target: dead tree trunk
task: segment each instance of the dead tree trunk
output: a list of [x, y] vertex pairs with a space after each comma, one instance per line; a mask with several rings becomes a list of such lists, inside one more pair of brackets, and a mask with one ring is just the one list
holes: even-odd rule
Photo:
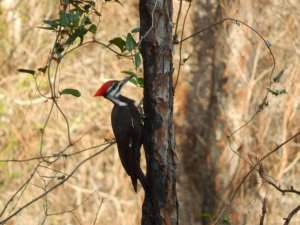
[[144, 108], [146, 117], [145, 120], [145, 137], [144, 144], [146, 152], [147, 166], [147, 177], [149, 184], [149, 188], [146, 194], [143, 206], [142, 225], [173, 225], [178, 224], [178, 205], [176, 193], [176, 184], [175, 145], [173, 117], [173, 86], [172, 75], [173, 71], [172, 54], [173, 47], [172, 38], [172, 30], [173, 26], [172, 21], [172, 0], [140, 0], [140, 25], [142, 42], [141, 47], [143, 57], [144, 69]]

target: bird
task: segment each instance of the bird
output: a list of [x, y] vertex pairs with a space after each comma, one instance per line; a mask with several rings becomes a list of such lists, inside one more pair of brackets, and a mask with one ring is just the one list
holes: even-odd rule
[[110, 101], [114, 104], [111, 115], [111, 123], [113, 131], [116, 141], [119, 155], [122, 165], [129, 176], [130, 176], [135, 192], [137, 192], [137, 180], [139, 180], [143, 187], [146, 192], [148, 184], [145, 176], [140, 166], [140, 158], [141, 156], [140, 151], [143, 141], [143, 127], [142, 116], [139, 110], [135, 104], [134, 100], [124, 96], [120, 93], [122, 89], [125, 85], [133, 76], [129, 76], [122, 80], [110, 80], [106, 82], [98, 89], [94, 95], [94, 97], [98, 97], [102, 96]]

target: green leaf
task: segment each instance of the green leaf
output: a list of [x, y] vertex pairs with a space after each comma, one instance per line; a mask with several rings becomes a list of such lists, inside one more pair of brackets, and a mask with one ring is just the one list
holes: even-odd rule
[[46, 65], [45, 67], [39, 68], [38, 67], [38, 71], [39, 71], [45, 74], [48, 67]]
[[80, 26], [76, 28], [74, 33], [66, 40], [65, 44], [72, 44], [76, 39], [78, 36], [81, 40], [81, 42], [83, 41], [83, 37], [88, 31], [84, 26]]
[[80, 25], [85, 25], [92, 24], [92, 23], [89, 17], [88, 16], [84, 16], [82, 20], [81, 21]]
[[282, 77], [284, 73], [284, 69], [282, 69], [273, 79], [273, 80], [275, 83], [279, 83], [281, 78]]
[[59, 24], [64, 27], [72, 26], [73, 27], [77, 27], [79, 23], [80, 19], [80, 13], [78, 11], [74, 10], [73, 10], [68, 13], [66, 13], [63, 11], [60, 12]]
[[202, 218], [212, 218], [212, 214], [210, 213], [205, 212], [200, 215]]
[[63, 90], [59, 93], [62, 95], [65, 94], [72, 95], [76, 97], [80, 97], [81, 95], [80, 91], [79, 91], [76, 89], [74, 89], [68, 88]]
[[135, 72], [127, 71], [121, 71], [121, 73], [128, 74], [126, 75], [133, 76], [135, 78], [137, 78], [137, 74], [133, 73]]
[[64, 51], [64, 47], [59, 43], [56, 43], [55, 46], [55, 51], [59, 54], [63, 52]]
[[134, 56], [135, 67], [138, 68], [141, 64], [141, 58], [140, 53], [136, 53]]
[[58, 175], [57, 180], [65, 180], [65, 175], [61, 175], [63, 176], [59, 176]]
[[139, 87], [144, 88], [144, 78], [140, 77], [138, 77], [136, 73], [129, 71], [122, 71], [120, 72], [128, 75], [133, 77], [128, 81], [134, 84]]
[[34, 76], [35, 72], [35, 70], [23, 69], [18, 69], [18, 72], [24, 73], [28, 73]]
[[138, 86], [142, 88], [144, 88], [144, 78], [142, 77], [138, 77], [137, 80]]
[[118, 37], [115, 38], [111, 40], [109, 40], [109, 43], [114, 45], [118, 47], [121, 51], [122, 53], [125, 49], [125, 42], [122, 38]]
[[271, 93], [272, 95], [276, 96], [284, 94], [287, 94], [287, 91], [285, 89], [273, 90], [269, 88], [267, 88], [267, 91]]
[[65, 27], [69, 25], [69, 20], [66, 14], [64, 13], [63, 12], [60, 16], [59, 21], [60, 25]]
[[137, 86], [138, 86], [138, 83], [136, 79], [131, 78], [129, 81], [130, 82]]
[[53, 27], [44, 27], [38, 26], [40, 27], [36, 27], [38, 28], [46, 30], [57, 30]]
[[85, 11], [87, 14], [89, 10], [92, 6], [89, 4], [87, 4], [83, 6], [84, 11]]
[[94, 24], [93, 24], [88, 28], [90, 29], [88, 29], [91, 33], [96, 34], [97, 30], [97, 26]]
[[230, 225], [231, 224], [229, 219], [227, 215], [224, 215], [223, 219], [222, 220], [222, 224], [229, 224]]
[[139, 33], [140, 31], [140, 27], [135, 27], [137, 28], [132, 29], [131, 32], [132, 33]]
[[137, 45], [137, 44], [133, 38], [132, 34], [130, 33], [129, 32], [126, 38], [126, 41], [125, 46], [128, 51], [132, 51]]
[[191, 56], [191, 54], [189, 54], [188, 57], [187, 57], [183, 59], [183, 63], [187, 62], [190, 58]]
[[85, 35], [88, 31], [84, 26], [79, 26], [79, 27], [75, 29], [75, 34], [79, 37], [81, 37]]
[[44, 23], [51, 26], [51, 27], [56, 28], [57, 28], [59, 24], [57, 19], [55, 20], [43, 20]]

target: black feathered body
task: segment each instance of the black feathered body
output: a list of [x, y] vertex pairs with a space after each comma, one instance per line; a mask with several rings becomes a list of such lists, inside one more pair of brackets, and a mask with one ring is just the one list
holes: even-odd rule
[[121, 162], [126, 172], [131, 178], [135, 191], [137, 191], [137, 180], [138, 178], [145, 189], [146, 185], [145, 177], [142, 172], [140, 168], [140, 150], [142, 143], [142, 138], [143, 130], [142, 119], [138, 108], [134, 105], [134, 101], [121, 95], [117, 98], [128, 105], [126, 106], [121, 106], [114, 104], [111, 116], [111, 121], [113, 130], [116, 140], [119, 154]]

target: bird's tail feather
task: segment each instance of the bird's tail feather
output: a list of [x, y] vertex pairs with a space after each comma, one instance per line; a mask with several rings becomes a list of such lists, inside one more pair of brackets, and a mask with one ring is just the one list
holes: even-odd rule
[[140, 168], [137, 170], [137, 174], [136, 174], [138, 179], [140, 182], [142, 186], [146, 193], [148, 188], [148, 183], [146, 178], [142, 170]]
[[137, 192], [137, 177], [135, 176], [131, 176], [131, 179], [135, 192]]

